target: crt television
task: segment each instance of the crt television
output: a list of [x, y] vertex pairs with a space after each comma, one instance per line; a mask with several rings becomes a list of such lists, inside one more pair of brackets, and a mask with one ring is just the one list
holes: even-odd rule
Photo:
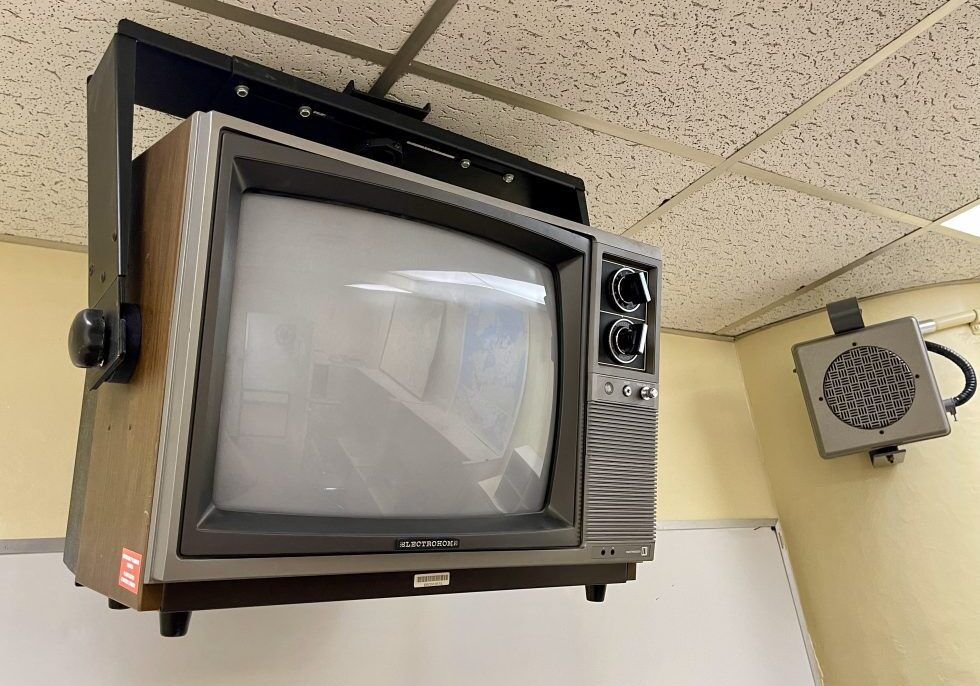
[[[120, 316], [140, 317], [139, 357], [128, 383], [105, 383], [85, 391], [66, 557], [78, 583], [109, 596], [111, 606], [160, 611], [182, 633], [191, 610], [276, 603], [567, 585], [585, 585], [590, 600], [602, 600], [607, 584], [635, 579], [635, 566], [654, 554], [661, 263], [659, 249], [220, 113], [195, 113], [135, 161], [133, 275], [140, 281], [138, 308]], [[103, 347], [118, 333], [96, 308], [76, 317], [71, 340], [76, 362], [104, 365]]]

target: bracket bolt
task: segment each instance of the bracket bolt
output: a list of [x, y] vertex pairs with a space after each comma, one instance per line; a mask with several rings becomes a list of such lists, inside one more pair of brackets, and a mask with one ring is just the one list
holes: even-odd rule
[[512, 173], [508, 173], [503, 176], [503, 181], [508, 184], [513, 182], [514, 178], [514, 176]]
[[312, 113], [312, 108], [307, 105], [303, 105], [298, 108], [298, 113], [301, 118], [309, 118]]
[[471, 161], [467, 158], [463, 158], [460, 162], [460, 164], [461, 168], [466, 169], [470, 167], [471, 165]]
[[237, 96], [241, 98], [245, 98], [249, 93], [249, 87], [243, 84], [240, 84], [235, 87], [234, 91]]

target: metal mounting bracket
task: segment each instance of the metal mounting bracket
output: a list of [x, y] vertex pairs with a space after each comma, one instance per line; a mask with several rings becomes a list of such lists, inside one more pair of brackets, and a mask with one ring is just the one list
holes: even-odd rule
[[[139, 254], [139, 235], [133, 216], [133, 118], [136, 105], [184, 119], [197, 111], [217, 111], [310, 140], [389, 163], [423, 175], [576, 222], [589, 224], [582, 180], [423, 122], [430, 106], [420, 108], [358, 91], [351, 83], [342, 93], [237, 57], [228, 56], [123, 19], [89, 82], [87, 91], [89, 280], [88, 304], [99, 316], [77, 317], [70, 337], [76, 341], [102, 340], [102, 350], [69, 351], [76, 366], [87, 367], [86, 388], [92, 390], [105, 382], [127, 383], [136, 366], [140, 341], [139, 276], [130, 257]], [[83, 328], [97, 320], [98, 331]]]
[[896, 446], [890, 446], [872, 450], [869, 454], [872, 466], [875, 468], [893, 466], [904, 462], [906, 451]]
[[861, 329], [865, 326], [861, 310], [857, 299], [852, 297], [847, 299], [827, 304], [826, 307], [834, 333], [838, 335], [849, 332]]

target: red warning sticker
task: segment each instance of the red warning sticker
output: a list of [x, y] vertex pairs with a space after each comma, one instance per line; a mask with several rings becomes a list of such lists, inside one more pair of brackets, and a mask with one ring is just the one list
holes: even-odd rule
[[118, 581], [118, 585], [123, 588], [134, 593], [138, 592], [140, 576], [140, 571], [142, 558], [141, 554], [137, 553], [123, 547], [121, 555]]

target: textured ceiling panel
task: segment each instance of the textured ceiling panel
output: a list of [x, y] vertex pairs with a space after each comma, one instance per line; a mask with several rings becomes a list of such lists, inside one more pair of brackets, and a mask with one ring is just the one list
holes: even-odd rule
[[732, 174], [716, 180], [634, 237], [662, 247], [664, 260], [663, 323], [668, 327], [712, 333], [913, 230], [910, 226], [867, 214], [854, 209]]
[[661, 0], [567, 0], [559, 4], [548, 1], [486, 0], [470, 2], [460, 2], [419, 56], [420, 61], [589, 114], [727, 156], [814, 95], [943, 3], [939, 0], [782, 0], [778, 2], [734, 2], [727, 0]]
[[582, 178], [586, 186], [591, 222], [596, 226], [613, 232], [620, 233], [705, 172], [707, 168], [688, 160], [504, 104], [418, 77], [408, 76], [396, 83], [391, 95], [418, 105], [431, 102], [433, 109], [426, 121]]
[[395, 2], [383, 0], [333, 0], [329, 2], [273, 0], [223, 0], [229, 4], [236, 5], [328, 34], [391, 52], [396, 52], [425, 13], [429, 0], [399, 0]]
[[828, 303], [851, 297], [861, 298], [883, 293], [946, 282], [980, 278], [980, 242], [967, 239], [959, 239], [931, 231], [927, 231], [909, 239], [830, 281], [729, 332], [735, 334], [744, 333], [764, 325], [780, 321], [796, 315], [821, 309]]
[[[85, 80], [101, 56], [120, 18], [127, 18], [223, 52], [233, 54], [339, 89], [353, 78], [364, 88], [381, 72], [377, 66], [164, 2], [35, 0], [31, 4], [2, 0], [0, 4], [0, 55], [6, 75], [0, 89], [0, 164], [5, 172], [0, 180], [0, 233], [74, 243], [86, 242], [86, 202]], [[136, 144], [145, 146], [156, 133], [167, 130], [166, 118], [143, 116], [137, 122]]]
[[962, 7], [851, 86], [830, 99], [809, 118], [789, 129], [785, 134], [749, 157], [752, 164], [933, 220], [980, 196], [980, 1]]

